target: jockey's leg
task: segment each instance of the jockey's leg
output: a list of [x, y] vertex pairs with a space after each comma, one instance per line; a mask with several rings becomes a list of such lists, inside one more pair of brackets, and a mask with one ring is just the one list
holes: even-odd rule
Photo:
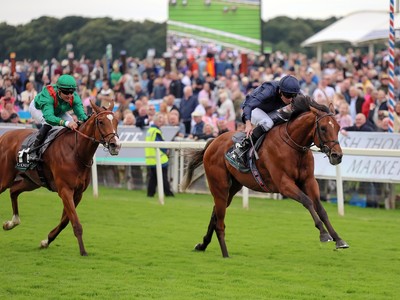
[[282, 123], [287, 121], [292, 113], [292, 109], [290, 104], [282, 108], [274, 111], [268, 114], [261, 110], [262, 109], [257, 108], [252, 111], [252, 116], [251, 123], [257, 125], [254, 129], [249, 139], [245, 139], [240, 143], [236, 143], [234, 150], [229, 153], [230, 159], [237, 159], [238, 165], [242, 168], [246, 168], [246, 157], [245, 153], [252, 147], [263, 134], [267, 132], [274, 126]]
[[46, 137], [48, 132], [49, 132], [52, 127], [51, 125], [44, 123], [40, 129], [38, 135], [37, 135], [32, 147], [33, 152], [30, 153], [30, 161], [36, 161], [40, 158], [38, 158], [39, 149]]
[[251, 145], [256, 143], [256, 142], [264, 133], [269, 131], [274, 125], [274, 123], [267, 113], [258, 108], [257, 108], [252, 111], [252, 116], [251, 123], [256, 125], [250, 137], [243, 139], [240, 143], [236, 143], [234, 148], [228, 155], [231, 160], [236, 160], [240, 168], [246, 168], [246, 158], [245, 154], [251, 147]]

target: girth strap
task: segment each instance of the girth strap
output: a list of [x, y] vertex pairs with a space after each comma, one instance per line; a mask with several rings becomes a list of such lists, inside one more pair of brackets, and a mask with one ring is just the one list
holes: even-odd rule
[[265, 192], [269, 193], [272, 191], [268, 189], [259, 172], [255, 164], [254, 159], [254, 153], [251, 153], [249, 156], [249, 164], [251, 172], [254, 178], [259, 185]]

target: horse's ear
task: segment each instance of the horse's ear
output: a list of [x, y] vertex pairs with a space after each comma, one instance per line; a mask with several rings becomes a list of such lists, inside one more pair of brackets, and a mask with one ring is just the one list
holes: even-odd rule
[[100, 109], [95, 103], [92, 99], [88, 100], [90, 101], [91, 106], [96, 113], [99, 113], [100, 111]]
[[329, 106], [330, 112], [334, 114], [336, 114], [336, 112], [333, 104], [332, 101], [330, 101]]
[[114, 105], [115, 103], [114, 98], [110, 103], [110, 104], [108, 108], [108, 110], [113, 111]]
[[311, 110], [314, 114], [318, 115], [319, 111], [318, 109], [312, 106], [310, 106], [310, 112]]

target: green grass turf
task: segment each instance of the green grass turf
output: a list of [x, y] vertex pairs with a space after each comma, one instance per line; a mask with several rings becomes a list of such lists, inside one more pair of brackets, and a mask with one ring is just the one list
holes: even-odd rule
[[[299, 204], [291, 200], [276, 200], [250, 199], [250, 210], [244, 210], [241, 206], [241, 199], [237, 197], [227, 211], [226, 224], [226, 241], [231, 258], [223, 259], [215, 235], [206, 253], [192, 251], [194, 245], [201, 241], [207, 227], [213, 203], [209, 195], [178, 194], [175, 199], [167, 198], [164, 206], [159, 205], [156, 198], [150, 199], [145, 196], [145, 191], [132, 191], [101, 188], [99, 198], [94, 200], [90, 188], [85, 194], [78, 212], [84, 231], [84, 241], [89, 257], [81, 257], [70, 224], [47, 249], [38, 250], [39, 243], [58, 222], [61, 215], [62, 205], [58, 195], [43, 189], [21, 195], [20, 200], [21, 225], [10, 231], [1, 233], [0, 254], [0, 299], [257, 299], [397, 299], [400, 291], [398, 266], [400, 262], [398, 235], [400, 228], [400, 210], [371, 209], [345, 206], [345, 217], [338, 216], [336, 206], [330, 203], [324, 205], [336, 230], [349, 245], [350, 249], [335, 251], [333, 243], [320, 243], [309, 213]], [[7, 191], [0, 196], [0, 221], [10, 220], [12, 213]]]
[[[236, 4], [213, 0], [210, 7], [204, 6], [204, 0], [189, 0], [187, 6], [183, 6], [180, 0], [176, 6], [169, 6], [169, 20], [177, 21], [231, 33], [260, 40], [261, 38], [261, 31], [260, 6], [241, 4]], [[206, 33], [198, 30], [188, 29], [169, 25], [169, 29], [177, 30], [181, 32], [188, 33], [202, 37], [212, 38], [218, 41], [229, 43], [237, 43], [241, 46], [247, 46], [246, 43], [240, 42], [231, 38], [210, 33]], [[223, 12], [224, 7], [231, 7], [236, 5], [238, 8], [236, 12], [230, 10], [226, 13]], [[249, 47], [259, 50], [260, 46], [256, 46], [252, 43]]]
[[260, 49], [260, 45], [255, 44], [241, 40], [236, 39], [227, 37], [216, 36], [215, 34], [210, 33], [192, 29], [186, 28], [182, 28], [178, 26], [172, 25], [168, 25], [169, 30], [173, 30], [182, 33], [187, 34], [191, 36], [195, 36], [198, 38], [202, 39], [202, 38], [215, 40], [229, 44], [234, 45], [255, 51], [259, 51]]

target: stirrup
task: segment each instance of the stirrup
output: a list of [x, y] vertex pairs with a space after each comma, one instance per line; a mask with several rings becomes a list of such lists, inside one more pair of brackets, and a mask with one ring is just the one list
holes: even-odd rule
[[239, 149], [234, 149], [231, 151], [227, 151], [229, 152], [225, 153], [225, 157], [227, 160], [233, 167], [241, 172], [246, 173], [250, 171], [250, 168], [245, 165], [244, 157], [243, 156], [247, 151], [241, 154], [241, 156], [238, 156], [236, 152]]

